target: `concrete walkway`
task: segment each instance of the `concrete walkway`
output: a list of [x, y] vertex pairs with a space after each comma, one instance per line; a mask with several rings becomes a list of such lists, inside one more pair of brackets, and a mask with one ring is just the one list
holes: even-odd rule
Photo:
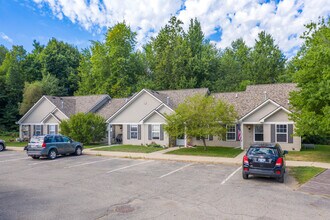
[[[104, 151], [96, 151], [97, 148], [89, 149], [84, 149], [83, 153], [86, 155], [91, 155], [106, 156], [124, 158], [140, 159], [161, 160], [168, 160], [188, 162], [204, 163], [223, 164], [241, 165], [243, 156], [246, 152], [243, 152], [234, 158], [217, 157], [201, 156], [180, 155], [168, 154], [164, 153], [178, 149], [180, 147], [174, 147], [150, 153], [138, 153], [126, 152]], [[292, 167], [305, 166], [322, 167], [320, 168], [330, 169], [330, 163], [313, 162], [303, 161], [286, 161], [286, 165]], [[23, 147], [7, 147], [8, 150], [23, 151]]]

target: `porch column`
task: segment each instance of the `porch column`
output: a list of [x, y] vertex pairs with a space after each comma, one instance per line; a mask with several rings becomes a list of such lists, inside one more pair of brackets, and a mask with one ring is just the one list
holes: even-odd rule
[[240, 131], [241, 129], [241, 140], [240, 141], [241, 149], [244, 150], [244, 143], [243, 145], [244, 141], [244, 125], [242, 122], [241, 126]]
[[23, 133], [22, 129], [22, 125], [20, 123], [19, 128], [19, 138], [22, 139], [23, 138], [23, 134], [21, 133]]
[[110, 147], [111, 143], [111, 124], [109, 124], [108, 127], [108, 144]]
[[[186, 149], [187, 145], [187, 140], [186, 129], [186, 125], [185, 127], [184, 130], [185, 128], [184, 141], [184, 146]], [[185, 122], [184, 124], [186, 124]]]

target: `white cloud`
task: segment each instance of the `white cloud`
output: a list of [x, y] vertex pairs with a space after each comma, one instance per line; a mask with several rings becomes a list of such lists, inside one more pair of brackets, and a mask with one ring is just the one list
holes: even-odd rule
[[8, 36], [4, 33], [2, 32], [0, 32], [0, 38], [1, 38], [11, 44], [13, 44], [13, 40]]
[[[204, 32], [206, 36], [212, 35], [215, 31], [215, 27], [221, 27], [222, 31], [221, 39], [211, 39], [218, 47], [223, 48], [229, 46], [232, 41], [240, 37], [244, 39], [249, 46], [253, 46], [257, 36], [260, 31], [265, 30], [273, 36], [281, 49], [288, 55], [292, 55], [292, 49], [301, 46], [302, 41], [299, 37], [305, 29], [303, 25], [313, 21], [317, 21], [320, 16], [330, 16], [330, 2], [326, 0], [311, 1], [305, 0], [285, 0], [281, 1], [276, 5], [274, 1], [268, 3], [260, 4], [261, 0], [243, 0], [239, 1], [225, 0], [188, 0], [184, 2], [176, 0], [138, 0], [134, 1], [130, 0], [92, 0], [88, 1], [82, 0], [33, 0], [41, 7], [47, 7], [51, 8], [53, 14], [60, 19], [67, 18], [73, 23], [77, 23], [87, 30], [94, 32], [98, 32], [101, 28], [112, 26], [116, 23], [125, 20], [137, 34], [137, 40], [140, 45], [144, 44], [150, 37], [156, 35], [160, 28], [164, 26], [172, 15], [177, 15], [185, 24], [186, 29], [191, 18], [197, 17], [201, 23]], [[179, 11], [183, 3], [186, 9]]]

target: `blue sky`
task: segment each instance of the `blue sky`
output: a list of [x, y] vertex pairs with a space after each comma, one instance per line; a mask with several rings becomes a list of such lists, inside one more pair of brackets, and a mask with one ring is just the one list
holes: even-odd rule
[[27, 51], [31, 51], [33, 47], [32, 44], [33, 40], [35, 39], [43, 44], [46, 44], [50, 38], [54, 37], [58, 39], [75, 45], [80, 48], [84, 48], [90, 45], [89, 40], [98, 40], [103, 39], [103, 34], [94, 34], [80, 26], [81, 25], [74, 24], [67, 18], [60, 19], [56, 18], [48, 8], [39, 9], [35, 3], [26, 1], [0, 0], [0, 32], [7, 36], [12, 40], [6, 40], [0, 37], [0, 44], [2, 44], [9, 48], [13, 45], [23, 45]]
[[79, 48], [84, 48], [90, 45], [89, 40], [103, 40], [106, 28], [125, 20], [137, 34], [138, 47], [144, 44], [153, 36], [157, 35], [158, 31], [167, 23], [171, 15], [177, 15], [184, 23], [184, 28], [187, 29], [191, 18], [197, 17], [201, 24], [206, 37], [219, 48], [226, 48], [234, 40], [242, 37], [248, 46], [253, 46], [258, 34], [264, 30], [272, 35], [283, 52], [289, 57], [295, 54], [303, 42], [299, 37], [305, 29], [303, 25], [312, 21], [317, 22], [320, 17], [330, 17], [330, 0], [324, 0], [311, 1], [305, 0], [242, 0], [238, 1], [226, 0], [209, 0], [205, 1], [197, 0], [82, 0], [73, 1], [53, 0], [0, 0], [0, 43], [9, 48], [13, 45], [23, 45], [29, 52], [32, 48], [32, 41], [35, 39], [43, 44], [53, 37], [75, 45]]

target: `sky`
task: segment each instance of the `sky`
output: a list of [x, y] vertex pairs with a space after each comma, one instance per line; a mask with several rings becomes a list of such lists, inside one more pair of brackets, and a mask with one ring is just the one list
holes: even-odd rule
[[288, 58], [294, 56], [299, 49], [303, 42], [299, 37], [306, 30], [304, 24], [318, 21], [320, 17], [329, 18], [330, 14], [330, 0], [324, 0], [240, 0], [236, 1], [230, 0], [0, 0], [0, 43], [10, 48], [14, 45], [23, 45], [28, 52], [32, 50], [32, 43], [34, 39], [45, 44], [53, 37], [75, 45], [81, 49], [89, 46], [91, 40], [103, 41], [106, 29], [124, 20], [137, 34], [137, 47], [140, 48], [166, 24], [172, 15], [175, 15], [184, 22], [184, 29], [188, 28], [190, 19], [197, 17], [201, 24], [205, 37], [219, 48], [227, 48], [235, 39], [243, 38], [248, 46], [253, 46], [259, 33], [264, 30], [273, 36], [276, 43]]

